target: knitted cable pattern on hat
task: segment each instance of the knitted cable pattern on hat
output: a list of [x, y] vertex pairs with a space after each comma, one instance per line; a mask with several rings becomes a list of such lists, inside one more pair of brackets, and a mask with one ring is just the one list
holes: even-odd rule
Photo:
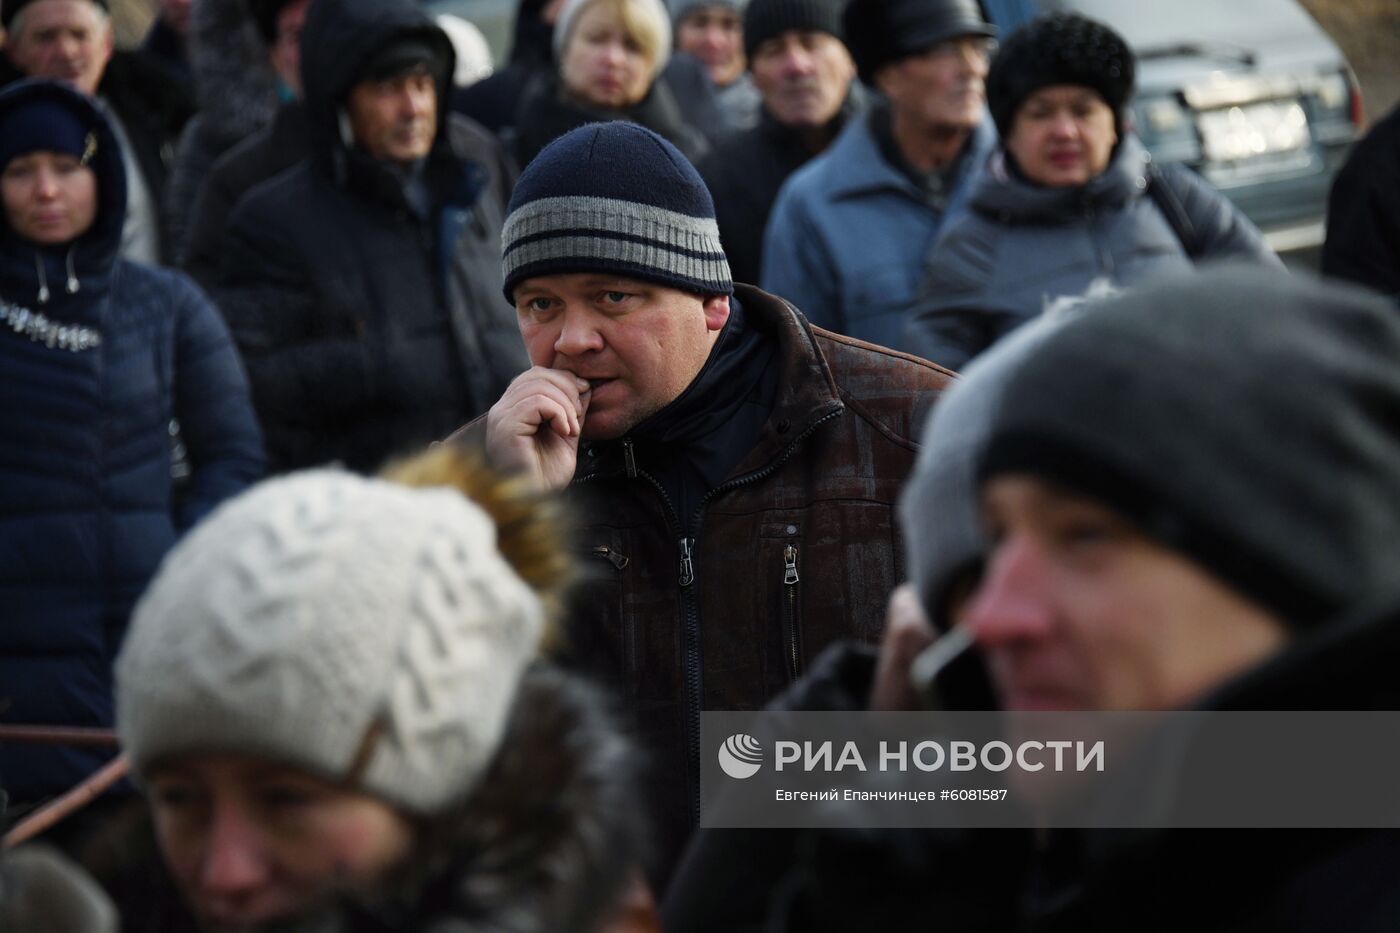
[[468, 794], [496, 750], [521, 672], [534, 655], [542, 627], [541, 604], [498, 553], [495, 526], [480, 508], [450, 489], [413, 490], [336, 471], [310, 471], [262, 484], [220, 508], [172, 551], [137, 608], [116, 668], [118, 730], [139, 779], [162, 760], [193, 753], [233, 753], [265, 758], [353, 785], [413, 813], [433, 814]]
[[704, 295], [733, 293], [730, 270], [720, 242], [712, 198], [696, 170], [675, 147], [653, 131], [621, 121], [591, 124], [571, 131], [550, 144], [528, 165], [514, 189], [503, 230], [504, 295], [512, 304], [515, 287], [525, 279], [543, 275], [603, 272], [657, 283]]
[[1009, 135], [1016, 111], [1028, 96], [1041, 88], [1056, 85], [1080, 85], [1096, 91], [1119, 116], [1133, 93], [1135, 82], [1135, 59], [1131, 49], [1122, 37], [1108, 26], [1077, 14], [1054, 13], [1037, 17], [1010, 35], [1001, 46], [991, 65], [986, 83], [988, 105], [1000, 135], [1004, 140]]

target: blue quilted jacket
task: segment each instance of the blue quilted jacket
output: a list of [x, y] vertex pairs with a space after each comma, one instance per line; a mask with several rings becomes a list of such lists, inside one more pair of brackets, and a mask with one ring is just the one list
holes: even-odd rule
[[[94, 226], [70, 245], [39, 248], [19, 237], [0, 216], [0, 722], [108, 727], [113, 721], [111, 667], [134, 602], [177, 536], [223, 500], [259, 478], [263, 467], [262, 445], [241, 364], [220, 316], [199, 288], [182, 274], [116, 258], [126, 203], [121, 153], [108, 124], [83, 97], [56, 84], [26, 81], [0, 93], [0, 114], [33, 96], [50, 96], [98, 127], [95, 159], [100, 205]], [[96, 769], [110, 752], [0, 744], [0, 781], [15, 802], [32, 801], [59, 793]], [[172, 475], [172, 420], [177, 423], [191, 473], [178, 495]]]

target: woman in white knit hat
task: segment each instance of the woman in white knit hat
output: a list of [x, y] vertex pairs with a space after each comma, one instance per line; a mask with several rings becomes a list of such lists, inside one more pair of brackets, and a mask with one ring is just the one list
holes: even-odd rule
[[594, 690], [536, 660], [547, 623], [571, 574], [558, 521], [549, 511], [445, 448], [397, 469], [397, 479], [422, 487], [467, 486], [473, 500], [453, 488], [418, 488], [331, 471], [310, 471], [265, 483], [216, 512], [171, 554], [140, 603], [117, 667], [119, 730], [134, 773], [148, 796], [163, 862], [189, 913], [172, 925], [170, 905], [141, 904], [125, 917], [127, 928], [580, 931], [649, 929], [650, 903], [631, 898], [643, 841], [635, 803], [633, 750], [618, 732]]

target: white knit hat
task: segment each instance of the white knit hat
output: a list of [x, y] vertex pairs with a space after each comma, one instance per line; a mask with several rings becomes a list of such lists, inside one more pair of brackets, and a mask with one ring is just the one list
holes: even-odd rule
[[118, 730], [139, 780], [154, 763], [191, 752], [239, 753], [275, 760], [353, 785], [415, 814], [433, 814], [468, 794], [496, 751], [521, 673], [534, 656], [543, 623], [541, 603], [498, 552], [495, 525], [483, 510], [452, 489], [412, 489], [327, 469], [265, 482], [217, 510], [172, 551], [137, 607], [116, 667]]

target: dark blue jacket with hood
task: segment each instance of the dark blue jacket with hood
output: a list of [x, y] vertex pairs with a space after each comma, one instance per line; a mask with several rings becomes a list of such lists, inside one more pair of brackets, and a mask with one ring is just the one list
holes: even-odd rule
[[[78, 93], [49, 82], [23, 82], [0, 92], [0, 115], [26, 101], [45, 96], [75, 111], [96, 133], [97, 216], [88, 231], [64, 247], [39, 247], [20, 237], [0, 215], [0, 617], [0, 722], [108, 727], [112, 722], [111, 666], [134, 602], [178, 534], [261, 475], [264, 457], [243, 371], [228, 332], [208, 298], [183, 274], [118, 259], [126, 195], [123, 162], [108, 122]], [[30, 801], [61, 792], [94, 770], [110, 752], [0, 744], [0, 783], [15, 801]], [[32, 324], [37, 316], [100, 341], [81, 350], [48, 343]], [[177, 422], [191, 472], [178, 496], [172, 476], [172, 419]]]

